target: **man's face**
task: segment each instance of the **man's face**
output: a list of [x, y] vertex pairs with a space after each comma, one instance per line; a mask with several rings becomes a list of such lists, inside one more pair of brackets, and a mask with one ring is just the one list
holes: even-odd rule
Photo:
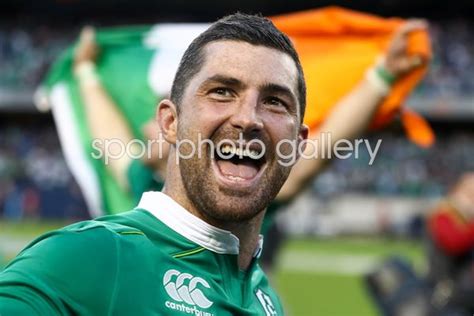
[[[188, 159], [183, 158], [190, 153], [192, 146], [183, 143], [179, 148], [180, 159], [179, 164], [182, 181], [188, 197], [197, 209], [209, 217], [220, 221], [235, 222], [247, 220], [253, 217], [265, 208], [276, 195], [288, 176], [291, 169], [278, 163], [277, 144], [283, 140], [301, 141], [306, 135], [306, 129], [300, 125], [300, 112], [297, 94], [297, 71], [294, 61], [287, 55], [274, 49], [237, 41], [219, 41], [208, 44], [204, 49], [205, 61], [200, 71], [190, 81], [185, 91], [179, 106], [177, 133], [178, 141], [191, 141], [196, 149], [195, 155]], [[197, 144], [199, 140], [209, 139], [217, 146]], [[250, 152], [233, 151], [233, 148], [249, 148]], [[225, 155], [226, 159], [220, 157], [218, 150]], [[217, 144], [225, 144], [229, 146], [218, 147]], [[255, 155], [263, 157], [256, 160]], [[197, 154], [200, 145], [201, 153]]]

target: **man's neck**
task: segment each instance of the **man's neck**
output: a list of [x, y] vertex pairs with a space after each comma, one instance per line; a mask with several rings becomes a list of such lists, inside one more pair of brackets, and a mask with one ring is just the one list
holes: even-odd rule
[[255, 252], [259, 246], [260, 230], [264, 215], [263, 211], [253, 218], [247, 221], [239, 223], [224, 223], [211, 219], [197, 210], [197, 209], [191, 206], [189, 201], [184, 200], [178, 195], [176, 195], [174, 190], [165, 185], [163, 192], [170, 197], [176, 202], [185, 208], [187, 211], [211, 225], [223, 229], [230, 231], [233, 234], [239, 239], [239, 247], [238, 264], [240, 269], [244, 271], [248, 269], [254, 256]]
[[265, 212], [260, 212], [258, 215], [248, 221], [238, 224], [234, 224], [230, 226], [226, 225], [221, 225], [220, 229], [221, 228], [231, 231], [238, 239], [239, 237], [240, 244], [238, 261], [239, 269], [244, 271], [247, 270], [251, 263], [256, 251], [259, 246], [260, 230], [263, 219]]
[[260, 230], [264, 215], [265, 212], [261, 212], [253, 218], [247, 221], [239, 223], [223, 223], [209, 218], [195, 208], [191, 207], [186, 201], [182, 201], [179, 196], [174, 195], [172, 190], [167, 190], [166, 185], [162, 192], [169, 196], [179, 204], [184, 207], [187, 211], [211, 225], [223, 229], [230, 231], [233, 234], [239, 239], [239, 250], [238, 261], [239, 269], [244, 271], [248, 269], [254, 256], [255, 252], [259, 246]]
[[[193, 215], [213, 226], [229, 231], [239, 239], [239, 248], [238, 265], [241, 270], [247, 270], [259, 245], [259, 236], [261, 226], [265, 212], [263, 211], [248, 221], [238, 223], [228, 222], [222, 222], [208, 216], [202, 212], [199, 211], [186, 194], [186, 191], [182, 182], [179, 173], [180, 171], [176, 164], [168, 164], [167, 173], [167, 179], [162, 192], [167, 195]], [[175, 159], [174, 153], [171, 153], [168, 160]]]

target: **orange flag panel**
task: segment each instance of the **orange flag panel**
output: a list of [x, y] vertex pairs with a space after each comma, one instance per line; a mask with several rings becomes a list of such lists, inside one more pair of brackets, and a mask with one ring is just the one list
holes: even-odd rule
[[[317, 129], [327, 116], [335, 104], [345, 95], [350, 92], [365, 75], [366, 70], [375, 63], [378, 57], [384, 54], [394, 33], [405, 20], [397, 18], [383, 18], [337, 7], [327, 7], [327, 8], [305, 11], [273, 17], [272, 20], [278, 28], [290, 36], [299, 54], [304, 71], [307, 85], [307, 107], [305, 117], [305, 122], [312, 130]], [[409, 94], [423, 77], [426, 71], [426, 65], [412, 72], [397, 82], [389, 95], [380, 107], [371, 124], [371, 128], [380, 128], [391, 122], [396, 115], [404, 112], [402, 106]], [[427, 122], [420, 115], [413, 119], [413, 111], [409, 114], [400, 116], [411, 141], [426, 147], [433, 143], [434, 139], [433, 133]], [[427, 59], [431, 58], [431, 47], [428, 34], [424, 31], [417, 31], [409, 35], [407, 50], [411, 53], [420, 54]]]

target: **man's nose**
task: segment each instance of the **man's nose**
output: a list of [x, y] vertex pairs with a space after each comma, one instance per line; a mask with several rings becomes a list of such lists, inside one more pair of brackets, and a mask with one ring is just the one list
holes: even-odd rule
[[230, 121], [232, 126], [246, 133], [257, 132], [263, 129], [263, 123], [259, 114], [258, 110], [258, 106], [259, 100], [258, 95], [250, 95], [243, 99], [242, 101], [236, 109], [232, 116]]

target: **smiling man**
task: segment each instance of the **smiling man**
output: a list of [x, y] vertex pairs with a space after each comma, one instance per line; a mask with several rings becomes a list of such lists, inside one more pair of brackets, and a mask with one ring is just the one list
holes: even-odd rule
[[279, 315], [283, 313], [279, 300], [256, 262], [262, 243], [259, 234], [265, 208], [275, 197], [288, 176], [291, 168], [280, 163], [276, 152], [277, 144], [284, 140], [300, 142], [307, 138], [307, 129], [302, 123], [305, 104], [305, 85], [302, 70], [296, 53], [288, 38], [276, 29], [267, 18], [236, 14], [221, 19], [194, 40], [184, 55], [174, 81], [170, 99], [161, 101], [157, 113], [157, 120], [165, 138], [171, 145], [163, 192], [145, 192], [136, 209], [122, 214], [79, 223], [44, 235], [31, 243], [0, 275], [0, 315], [9, 315]]
[[[179, 164], [169, 164], [164, 192], [193, 214], [211, 224], [232, 231], [241, 241], [239, 265], [244, 271], [248, 266], [258, 240], [258, 234], [264, 214], [263, 210], [277, 194], [288, 176], [291, 169], [280, 164], [275, 149], [281, 140], [304, 140], [308, 131], [301, 123], [304, 104], [304, 82], [295, 52], [292, 57], [274, 44], [254, 40], [250, 43], [230, 38], [211, 42], [203, 48], [202, 68], [183, 86], [182, 93], [172, 89], [171, 100], [163, 100], [159, 106], [158, 120], [166, 140], [173, 145], [178, 140], [191, 140], [193, 144], [199, 144], [198, 138], [210, 139], [212, 144], [233, 144], [232, 149], [245, 145], [256, 140], [261, 144], [253, 150], [264, 155], [259, 159], [252, 159], [250, 155], [229, 153], [229, 159], [221, 159], [224, 155], [208, 150], [202, 150], [203, 156], [191, 155], [194, 148], [189, 143], [179, 147], [179, 153], [172, 147], [169, 159], [176, 161], [175, 155], [190, 157], [190, 159], [178, 159]], [[175, 87], [181, 86], [180, 80], [190, 77], [182, 74], [185, 70], [179, 69], [176, 77]], [[290, 43], [282, 36], [278, 44], [290, 50]], [[195, 43], [201, 43], [205, 37], [199, 37]], [[216, 150], [222, 150], [217, 146], [211, 146]], [[185, 54], [183, 61], [190, 55]]]

